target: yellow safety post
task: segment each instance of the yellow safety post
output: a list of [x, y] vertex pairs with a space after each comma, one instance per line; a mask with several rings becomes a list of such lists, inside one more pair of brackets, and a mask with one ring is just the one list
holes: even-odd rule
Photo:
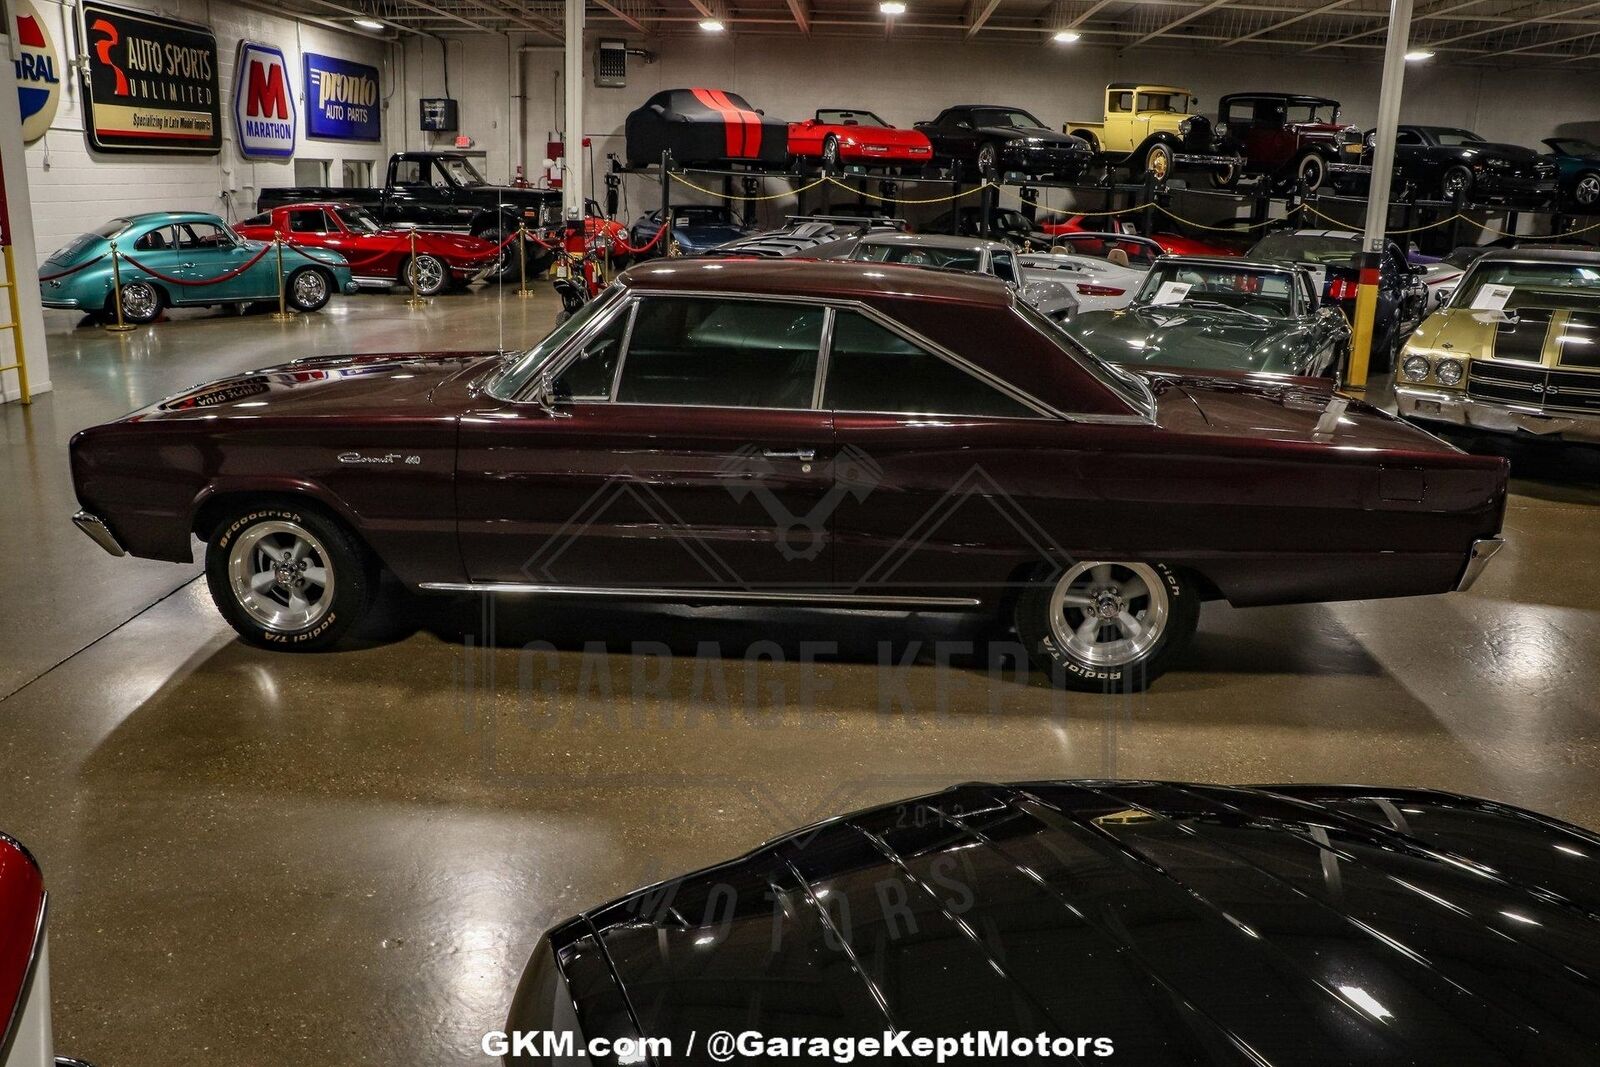
[[294, 317], [287, 311], [286, 292], [283, 265], [283, 240], [281, 234], [275, 234], [274, 238], [277, 272], [278, 310], [272, 314], [271, 318], [275, 321], [285, 321]]
[[112, 259], [113, 275], [113, 301], [115, 312], [115, 321], [104, 328], [109, 332], [120, 333], [130, 332], [134, 329], [133, 325], [126, 323], [123, 316], [122, 303], [122, 287], [120, 275], [120, 255], [114, 239], [110, 243], [110, 254]]
[[20, 306], [16, 283], [12, 246], [7, 244], [2, 247], [6, 279], [1, 284], [8, 290], [10, 321], [1, 328], [12, 330], [15, 355], [15, 363], [0, 365], [0, 374], [8, 370], [17, 371], [20, 401], [24, 405], [32, 404], [25, 358]]
[[517, 294], [520, 299], [535, 296], [535, 291], [529, 288], [528, 283], [526, 264], [526, 242], [527, 232], [525, 223], [519, 223], [517, 244], [518, 250], [520, 283]]
[[1359, 258], [1360, 266], [1351, 354], [1346, 383], [1349, 388], [1356, 390], [1364, 389], [1368, 380], [1379, 287], [1380, 257], [1364, 252]]
[[428, 301], [422, 298], [418, 292], [417, 281], [416, 252], [416, 232], [413, 228], [409, 233], [410, 259], [408, 265], [408, 273], [411, 295], [406, 302], [408, 308], [419, 309], [427, 306]]

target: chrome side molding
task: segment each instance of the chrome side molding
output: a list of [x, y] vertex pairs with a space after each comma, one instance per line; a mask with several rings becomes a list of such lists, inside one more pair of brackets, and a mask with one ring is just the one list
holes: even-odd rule
[[1491, 559], [1504, 545], [1504, 538], [1488, 538], [1474, 541], [1464, 570], [1455, 591], [1466, 591], [1474, 584]]
[[466, 593], [471, 592], [520, 595], [550, 595], [635, 600], [689, 601], [719, 603], [763, 602], [826, 606], [855, 605], [918, 608], [972, 608], [982, 604], [978, 598], [814, 592], [780, 592], [739, 589], [684, 589], [595, 587], [506, 582], [424, 582], [417, 587], [430, 592]]
[[102, 520], [98, 517], [81, 509], [73, 517], [72, 522], [106, 552], [115, 557], [126, 556], [126, 551]]

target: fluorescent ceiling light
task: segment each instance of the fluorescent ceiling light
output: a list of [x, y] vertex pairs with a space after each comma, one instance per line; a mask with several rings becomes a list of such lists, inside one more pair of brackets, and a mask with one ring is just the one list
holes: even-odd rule
[[376, 31], [380, 31], [387, 28], [384, 23], [370, 18], [360, 17], [353, 20], [356, 26], [363, 28]]
[[1427, 60], [1433, 58], [1434, 54], [1432, 51], [1424, 50], [1414, 50], [1406, 53], [1404, 57], [1407, 62], [1418, 62]]
[[879, 10], [881, 14], [892, 16], [896, 16], [905, 14], [907, 10], [907, 5], [899, 0], [884, 0], [879, 5]]
[[1081, 34], [1072, 31], [1062, 30], [1053, 34], [1052, 40], [1057, 43], [1066, 44], [1075, 43], [1081, 39]]
[[708, 18], [700, 21], [698, 26], [704, 31], [710, 33], [718, 33], [724, 31], [725, 27], [724, 23], [718, 19], [712, 18]]

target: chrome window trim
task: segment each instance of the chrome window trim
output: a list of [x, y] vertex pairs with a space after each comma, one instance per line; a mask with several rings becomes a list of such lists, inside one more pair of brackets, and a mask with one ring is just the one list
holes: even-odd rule
[[812, 410], [823, 410], [827, 371], [831, 360], [834, 328], [837, 309], [830, 305], [825, 308], [825, 314], [819, 356], [813, 388], [812, 401]]
[[[500, 396], [486, 389], [486, 394], [501, 402], [525, 404], [537, 403], [536, 399], [527, 395], [541, 378], [552, 368], [566, 369], [567, 362], [575, 353], [575, 349], [585, 343], [610, 323], [613, 317], [629, 306], [626, 294], [617, 297], [617, 307], [608, 310], [575, 334], [545, 360], [543, 367], [536, 369], [513, 395], [508, 397]], [[521, 358], [526, 358], [542, 339], [523, 352]]]
[[628, 315], [628, 321], [623, 328], [623, 336], [619, 349], [617, 366], [614, 370], [610, 387], [606, 395], [591, 395], [573, 396], [565, 399], [569, 401], [591, 401], [606, 402], [615, 398], [618, 378], [628, 343], [631, 338], [633, 316], [636, 305], [623, 299], [617, 309], [603, 316], [603, 324], [591, 332], [587, 329], [571, 341], [583, 341], [570, 349], [566, 346], [550, 360], [552, 364], [559, 360], [563, 361], [558, 369], [550, 371], [548, 376], [552, 385], [564, 373], [576, 364], [588, 340], [601, 333], [619, 316]]
[[564, 585], [492, 581], [472, 582], [420, 582], [418, 589], [435, 592], [467, 592], [658, 600], [685, 600], [719, 602], [789, 602], [824, 606], [841, 605], [860, 605], [969, 608], [983, 603], [976, 597], [941, 597], [830, 592], [824, 589], [785, 592], [736, 588], [712, 589], [701, 587], [620, 587]]

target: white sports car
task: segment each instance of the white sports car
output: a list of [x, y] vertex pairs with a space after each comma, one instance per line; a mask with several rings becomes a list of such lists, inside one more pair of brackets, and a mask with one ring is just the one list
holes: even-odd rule
[[1022, 254], [1018, 260], [1031, 277], [1047, 277], [1067, 285], [1076, 297], [1081, 312], [1119, 309], [1128, 306], [1141, 286], [1151, 266], [1162, 254], [1161, 246], [1148, 238], [1114, 233], [1074, 232], [1055, 235], [1050, 253]]
[[1077, 314], [1082, 302], [1075, 295], [1071, 286], [1041, 271], [1028, 269], [1022, 265], [1031, 257], [1017, 254], [1009, 245], [993, 240], [938, 234], [891, 233], [873, 233], [833, 242], [809, 251], [806, 256], [821, 258], [839, 258], [869, 262], [886, 262], [927, 268], [987, 274], [1000, 278], [1043, 314], [1063, 323]]

